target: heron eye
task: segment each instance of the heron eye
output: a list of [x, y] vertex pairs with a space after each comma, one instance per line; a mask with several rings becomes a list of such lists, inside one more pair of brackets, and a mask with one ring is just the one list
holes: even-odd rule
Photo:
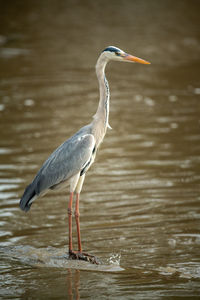
[[120, 52], [115, 52], [115, 53], [116, 56], [120, 56], [121, 55]]

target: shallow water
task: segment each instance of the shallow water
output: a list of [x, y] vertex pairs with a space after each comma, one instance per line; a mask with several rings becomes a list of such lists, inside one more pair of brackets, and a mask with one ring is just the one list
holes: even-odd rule
[[[23, 1], [16, 3], [5, 2], [0, 4], [0, 126], [0, 264], [0, 295], [2, 299], [157, 299], [164, 297], [198, 297], [200, 293], [200, 205], [200, 109], [199, 52], [200, 48], [199, 31], [199, 5], [197, 1], [125, 1], [83, 1], [52, 1]], [[102, 266], [96, 266], [83, 262], [69, 261], [66, 256], [68, 239], [67, 216], [68, 191], [54, 191], [37, 200], [28, 214], [19, 210], [18, 203], [25, 187], [32, 179], [42, 163], [55, 148], [82, 126], [90, 122], [98, 104], [98, 88], [94, 67], [98, 55], [107, 45], [115, 45], [151, 62], [151, 66], [111, 63], [107, 68], [107, 75], [110, 85], [111, 95], [110, 124], [113, 129], [108, 131], [97, 157], [96, 162], [87, 174], [80, 202], [82, 247], [102, 260]], [[74, 245], [76, 238], [74, 231]]]

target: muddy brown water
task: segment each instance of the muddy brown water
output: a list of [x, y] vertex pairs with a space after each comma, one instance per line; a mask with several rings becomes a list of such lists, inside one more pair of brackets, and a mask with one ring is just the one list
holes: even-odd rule
[[[6, 1], [0, 3], [0, 218], [0, 299], [129, 299], [194, 298], [200, 296], [200, 109], [199, 12], [200, 6], [198, 1], [51, 1]], [[18, 203], [25, 187], [32, 179], [43, 162], [55, 148], [82, 126], [90, 122], [98, 104], [98, 88], [94, 67], [98, 55], [107, 45], [114, 45], [152, 62], [150, 66], [131, 64], [110, 63], [106, 70], [111, 92], [110, 124], [113, 129], [108, 131], [94, 165], [87, 174], [80, 202], [83, 249], [102, 259], [102, 266], [96, 266], [83, 262], [73, 262], [66, 259], [68, 237], [67, 218], [68, 190], [51, 192], [36, 201], [28, 214], [19, 210]]]

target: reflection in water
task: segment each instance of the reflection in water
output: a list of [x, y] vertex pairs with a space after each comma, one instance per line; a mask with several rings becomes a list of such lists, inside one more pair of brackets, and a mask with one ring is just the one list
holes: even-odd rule
[[68, 299], [70, 300], [74, 299], [79, 300], [80, 298], [79, 290], [80, 282], [80, 272], [79, 270], [75, 270], [73, 271], [70, 269], [68, 269], [67, 281], [68, 291]]
[[[71, 290], [74, 297], [89, 299], [133, 299], [159, 299], [163, 297], [198, 297], [200, 293], [199, 282], [200, 278], [199, 249], [200, 238], [199, 225], [200, 220], [199, 203], [200, 168], [199, 95], [199, 4], [195, 1], [126, 1], [123, 5], [118, 1], [83, 1], [33, 1], [1, 2], [0, 35], [0, 210], [1, 281], [0, 298], [5, 299], [27, 298], [62, 299], [68, 298]], [[67, 242], [67, 192], [51, 193], [34, 203], [33, 210], [27, 215], [20, 211], [18, 205], [24, 186], [31, 181], [41, 164], [51, 152], [77, 129], [90, 122], [98, 102], [98, 92], [94, 66], [100, 50], [113, 44], [151, 61], [151, 68], [144, 68], [138, 65], [111, 64], [107, 70], [111, 93], [110, 125], [114, 130], [108, 131], [94, 167], [88, 173], [80, 202], [81, 222], [84, 251], [90, 251], [104, 262], [104, 270], [94, 270], [88, 265], [67, 265], [68, 259], [47, 258], [52, 248], [58, 257], [65, 254]]]

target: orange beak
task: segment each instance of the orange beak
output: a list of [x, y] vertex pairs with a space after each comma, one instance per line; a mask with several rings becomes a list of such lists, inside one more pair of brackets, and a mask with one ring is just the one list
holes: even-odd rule
[[126, 60], [131, 62], [135, 62], [143, 64], [151, 64], [151, 63], [140, 58], [127, 54], [127, 55], [123, 57], [125, 61]]

